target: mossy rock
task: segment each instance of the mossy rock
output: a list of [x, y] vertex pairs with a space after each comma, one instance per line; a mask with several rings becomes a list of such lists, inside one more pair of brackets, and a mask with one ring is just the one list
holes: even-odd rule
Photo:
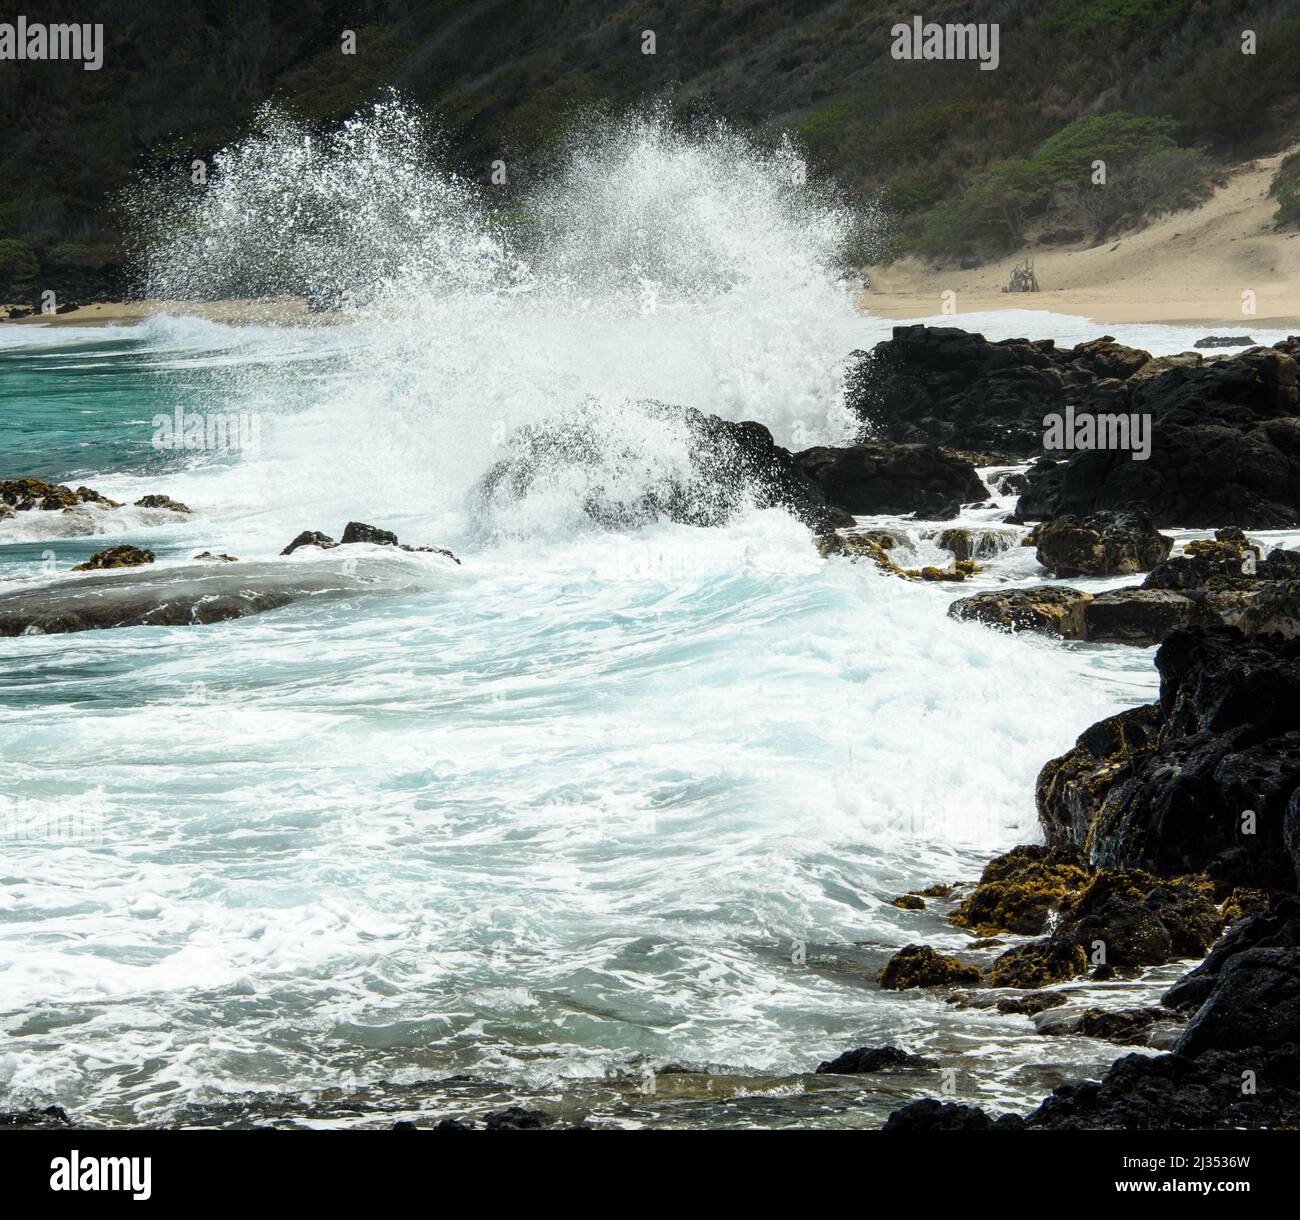
[[153, 563], [155, 559], [155, 553], [128, 545], [122, 545], [97, 552], [88, 560], [73, 567], [72, 571], [83, 571], [118, 568], [138, 566]]
[[1035, 935], [1045, 930], [1050, 915], [1087, 884], [1089, 875], [1070, 851], [1036, 846], [1020, 846], [987, 864], [975, 890], [965, 898], [951, 917], [953, 923], [986, 936], [1001, 932]]
[[841, 556], [854, 560], [865, 558], [870, 560], [883, 571], [896, 575], [905, 575], [904, 571], [895, 564], [880, 541], [865, 534], [850, 534], [831, 533], [820, 536], [816, 541], [817, 550], [822, 557]]
[[1160, 964], [1174, 958], [1203, 956], [1218, 938], [1225, 920], [1215, 901], [1213, 885], [1206, 877], [1192, 877], [1164, 880], [1138, 869], [1120, 870], [1099, 870], [1080, 894], [1062, 912], [1060, 935], [1078, 944], [1090, 946], [1100, 941], [1105, 947], [1105, 964], [1118, 968]]
[[165, 495], [151, 494], [143, 497], [136, 501], [134, 507], [157, 509], [164, 509], [174, 512], [189, 514], [193, 511], [187, 506]]
[[910, 910], [916, 910], [925, 909], [926, 905], [925, 901], [920, 897], [914, 894], [906, 894], [889, 900], [890, 904], [901, 909]]
[[1082, 946], [1056, 937], [1034, 941], [1009, 949], [998, 958], [989, 969], [986, 980], [990, 986], [1024, 989], [1032, 989], [1071, 979], [1087, 972], [1087, 959]]
[[961, 962], [954, 957], [937, 953], [932, 947], [920, 945], [908, 945], [894, 954], [882, 971], [878, 980], [882, 989], [900, 990], [918, 987], [931, 987], [978, 984], [981, 978], [978, 967]]
[[0, 502], [18, 511], [30, 511], [34, 510], [53, 511], [75, 506], [78, 502], [78, 495], [67, 487], [31, 478], [0, 481]]

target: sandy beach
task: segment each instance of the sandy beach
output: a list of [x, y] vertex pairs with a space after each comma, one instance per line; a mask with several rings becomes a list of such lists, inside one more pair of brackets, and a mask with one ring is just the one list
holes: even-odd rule
[[[863, 308], [890, 318], [929, 317], [943, 312], [944, 292], [955, 292], [954, 324], [960, 325], [961, 314], [998, 309], [1039, 309], [1090, 318], [1098, 323], [1201, 323], [1248, 334], [1249, 327], [1300, 327], [1300, 231], [1275, 231], [1273, 217], [1278, 203], [1268, 190], [1285, 152], [1241, 166], [1201, 207], [1163, 217], [1144, 229], [1119, 236], [1096, 247], [1043, 245], [1030, 251], [1041, 290], [1034, 294], [1001, 292], [1013, 267], [1024, 255], [1024, 251], [973, 269], [930, 266], [913, 257], [867, 269], [872, 287], [861, 295]], [[1254, 292], [1254, 313], [1243, 312], [1243, 292]]]

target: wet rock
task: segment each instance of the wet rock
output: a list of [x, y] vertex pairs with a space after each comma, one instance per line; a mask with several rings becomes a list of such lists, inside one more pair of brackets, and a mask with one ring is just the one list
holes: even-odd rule
[[957, 561], [970, 561], [992, 558], [1018, 545], [1020, 540], [1019, 535], [1013, 530], [955, 527], [942, 531], [937, 538], [938, 546], [952, 554]]
[[121, 502], [113, 500], [86, 486], [78, 486], [75, 490], [75, 495], [78, 503], [95, 503], [111, 509], [123, 507]]
[[828, 503], [855, 515], [914, 513], [921, 518], [944, 519], [956, 516], [963, 504], [985, 500], [987, 491], [971, 463], [936, 447], [869, 440], [848, 448], [817, 447], [794, 455], [801, 469], [820, 489]]
[[1150, 569], [1168, 557], [1173, 541], [1157, 531], [1146, 514], [1138, 510], [1099, 511], [1081, 519], [1066, 515], [1046, 522], [1036, 532], [1036, 555], [1040, 563], [1056, 576], [1103, 576], [1127, 574]]
[[1073, 851], [1031, 845], [1017, 847], [986, 865], [979, 883], [951, 915], [952, 923], [987, 935], [1001, 931], [1033, 935], [1043, 932], [1053, 914], [1067, 897], [1077, 892], [1087, 883], [1088, 875]]
[[1238, 954], [1254, 948], [1300, 950], [1300, 899], [1292, 895], [1283, 895], [1276, 898], [1266, 909], [1257, 912], [1230, 929], [1214, 947], [1203, 962], [1173, 985], [1162, 998], [1163, 1005], [1183, 1011], [1194, 1011], [1206, 1000], [1214, 989], [1226, 964]]
[[874, 1048], [859, 1048], [845, 1052], [832, 1061], [823, 1061], [816, 1069], [816, 1074], [856, 1074], [908, 1070], [934, 1069], [939, 1066], [937, 1061], [906, 1052], [894, 1045]]
[[128, 545], [107, 548], [95, 553], [86, 561], [73, 567], [72, 571], [84, 571], [139, 566], [155, 562], [155, 553]]
[[1149, 356], [1105, 339], [1071, 349], [1058, 349], [1053, 341], [1008, 340], [990, 343], [982, 335], [953, 327], [895, 326], [891, 338], [869, 352], [853, 352], [845, 373], [845, 403], [874, 435], [893, 441], [925, 443], [1025, 457], [1041, 452], [1044, 414], [1072, 404], [1081, 412], [1120, 409], [1128, 397], [1123, 377], [1149, 361]]
[[1213, 349], [1237, 346], [1255, 346], [1255, 341], [1249, 336], [1207, 336], [1196, 341], [1192, 346], [1198, 349]]
[[553, 1125], [556, 1120], [545, 1112], [518, 1106], [512, 1106], [503, 1110], [494, 1112], [487, 1115], [484, 1122], [484, 1129], [490, 1131], [513, 1130], [540, 1130]]
[[901, 909], [910, 910], [918, 910], [925, 909], [926, 903], [920, 896], [912, 894], [908, 894], [890, 899], [890, 904]]
[[397, 534], [367, 524], [356, 522], [347, 522], [341, 540], [341, 546], [356, 543], [367, 543], [385, 546], [398, 546]]
[[883, 571], [900, 576], [905, 575], [904, 571], [891, 559], [881, 541], [867, 534], [852, 532], [841, 533], [833, 532], [817, 537], [816, 544], [818, 551], [823, 557], [840, 556], [854, 560], [866, 558]]
[[33, 1129], [68, 1128], [72, 1126], [71, 1120], [64, 1109], [58, 1106], [50, 1106], [42, 1109], [33, 1108], [25, 1110], [0, 1113], [0, 1129]]
[[[1196, 1058], [1181, 1054], [1131, 1054], [1116, 1061], [1101, 1080], [1061, 1086], [1024, 1120], [1028, 1127], [1063, 1130], [1179, 1130], [1257, 1128], [1292, 1124], [1300, 1106], [1300, 1048], [1289, 1046], [1268, 1054], [1256, 1048], [1239, 1051], [1215, 1051]], [[1243, 1075], [1248, 1070], [1269, 1083], [1254, 1093], [1243, 1092]]]
[[1143, 507], [1157, 526], [1215, 527], [1228, 520], [1246, 528], [1287, 528], [1300, 524], [1300, 423], [1296, 357], [1300, 352], [1300, 339], [1288, 339], [1272, 348], [1259, 348], [1192, 368], [1174, 368], [1152, 378], [1123, 381], [1122, 412], [1151, 416], [1150, 460], [1134, 461], [1129, 451], [1108, 449], [1078, 451], [1063, 462], [1037, 462], [1028, 471], [1029, 485], [1018, 502], [1018, 513], [1023, 520], [1042, 520], [1065, 514], [1083, 516], [1104, 508]]
[[924, 1132], [937, 1131], [978, 1131], [994, 1129], [1013, 1130], [1021, 1129], [1025, 1123], [1017, 1115], [1002, 1115], [994, 1121], [980, 1108], [954, 1103], [942, 1103], [933, 1099], [924, 1099], [910, 1103], [892, 1112], [883, 1127], [884, 1131]]
[[976, 966], [966, 964], [954, 957], [937, 953], [932, 947], [920, 945], [908, 945], [893, 955], [879, 976], [879, 984], [883, 990], [900, 990], [919, 987], [977, 984], [980, 980], [980, 972]]
[[151, 494], [143, 497], [135, 502], [135, 507], [158, 509], [163, 509], [179, 513], [189, 514], [193, 511], [187, 506], [165, 495]]
[[1084, 607], [1082, 632], [1079, 638], [1096, 643], [1118, 643], [1141, 647], [1156, 646], [1174, 631], [1191, 625], [1199, 620], [1197, 604], [1182, 594], [1167, 590], [1125, 589], [1099, 593]]
[[339, 545], [334, 539], [318, 531], [304, 531], [297, 536], [280, 552], [281, 556], [290, 554], [303, 547], [313, 547], [321, 549], [330, 549]]
[[949, 606], [948, 615], [958, 620], [977, 622], [1009, 631], [1029, 631], [1060, 636], [1066, 639], [1084, 639], [1086, 634], [1085, 619], [1086, 608], [1093, 599], [1087, 592], [1064, 586], [1037, 586], [1039, 587], [992, 590], [956, 600]]
[[479, 1129], [475, 1123], [458, 1119], [442, 1119], [431, 1130], [442, 1132], [455, 1132], [474, 1131]]
[[1144, 869], [1161, 877], [1203, 872], [1224, 888], [1244, 886], [1279, 892], [1294, 889], [1300, 844], [1300, 640], [1248, 639], [1235, 629], [1196, 629], [1174, 632], [1155, 657], [1161, 680], [1160, 703], [1100, 722], [1081, 736], [1073, 750], [1043, 767], [1037, 786], [1038, 812], [1049, 845], [1080, 849], [1097, 866]]
[[831, 504], [789, 451], [776, 445], [767, 427], [753, 421], [731, 422], [684, 407], [649, 401], [634, 405], [641, 418], [663, 430], [667, 445], [679, 441], [684, 456], [678, 466], [664, 466], [661, 447], [647, 447], [604, 407], [593, 407], [520, 429], [507, 441], [508, 455], [492, 467], [476, 487], [475, 498], [483, 515], [516, 513], [520, 501], [536, 489], [588, 479], [583, 506], [586, 516], [611, 528], [627, 528], [663, 518], [702, 527], [723, 524], [746, 506], [784, 509], [819, 534], [854, 525], [851, 513]]
[[986, 980], [990, 986], [1023, 989], [1037, 988], [1076, 977], [1086, 971], [1088, 961], [1081, 946], [1059, 939], [1045, 939], [1014, 947], [997, 958], [987, 973]]
[[1223, 962], [1208, 998], [1192, 1019], [1175, 1047], [1176, 1053], [1196, 1057], [1208, 1051], [1259, 1049], [1272, 1050], [1294, 1042], [1300, 1032], [1300, 949], [1288, 947], [1251, 947], [1234, 953]]
[[238, 558], [224, 553], [214, 554], [209, 551], [203, 551], [192, 557], [194, 560], [224, 562], [238, 562]]
[[1036, 1033], [1054, 1036], [1082, 1036], [1128, 1045], [1144, 1045], [1155, 1027], [1169, 1021], [1170, 1013], [1166, 1009], [1146, 1007], [1133, 1009], [1111, 1010], [1093, 1007], [1075, 1014], [1057, 1014], [1037, 1023]]
[[1104, 947], [1104, 961], [1108, 966], [1123, 968], [1159, 964], [1176, 957], [1200, 957], [1210, 948], [1223, 928], [1223, 917], [1214, 901], [1212, 885], [1205, 878], [1183, 878], [1163, 882], [1140, 869], [1097, 871], [1084, 889], [1065, 904], [1055, 937], [1086, 949], [1095, 958], [1098, 946]]
[[66, 486], [51, 484], [42, 480], [30, 478], [0, 481], [0, 502], [14, 511], [55, 511], [75, 506], [78, 502], [77, 495]]

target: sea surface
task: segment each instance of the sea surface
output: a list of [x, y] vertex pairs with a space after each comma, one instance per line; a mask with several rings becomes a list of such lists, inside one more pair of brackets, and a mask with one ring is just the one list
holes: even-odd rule
[[[942, 1061], [957, 1100], [1022, 1111], [1060, 1082], [1099, 1072], [1119, 1052], [1106, 1042], [1038, 1034], [1031, 1019], [876, 988], [875, 973], [902, 944], [965, 945], [939, 904], [907, 912], [888, 903], [907, 889], [972, 878], [997, 851], [1038, 838], [1032, 790], [1038, 769], [1098, 718], [1153, 697], [1152, 652], [1003, 635], [946, 617], [964, 587], [904, 582], [865, 565], [819, 558], [805, 529], [779, 511], [746, 511], [722, 528], [601, 529], [582, 509], [593, 489], [669, 478], [691, 461], [685, 441], [639, 410], [647, 398], [765, 423], [789, 447], [844, 441], [854, 429], [838, 398], [843, 359], [889, 335], [890, 321], [859, 314], [809, 244], [827, 214], [766, 187], [773, 165], [728, 144], [725, 175], [692, 143], [645, 130], [592, 154], [609, 180], [549, 183], [548, 246], [509, 282], [419, 269], [425, 292], [385, 260], [384, 292], [316, 327], [228, 326], [176, 316], [127, 327], [0, 326], [0, 473], [90, 486], [127, 507], [21, 515], [0, 523], [0, 591], [53, 585], [97, 548], [127, 542], [154, 550], [159, 580], [205, 549], [312, 573], [314, 594], [273, 613], [205, 627], [124, 629], [0, 639], [0, 1109], [59, 1103], [84, 1123], [375, 1125], [478, 1114], [514, 1102], [618, 1126], [878, 1126], [902, 1100], [939, 1093], [937, 1072], [854, 1079], [809, 1074], [847, 1048], [893, 1043]], [[519, 428], [587, 405], [608, 413], [609, 453], [507, 505], [484, 503], [474, 489]], [[158, 420], [177, 411], [256, 420], [256, 445], [213, 451], [157, 448]], [[349, 520], [395, 530], [403, 542], [451, 547], [460, 566], [431, 553], [279, 551], [305, 528], [338, 536]], [[1092, 338], [1100, 329], [1082, 319], [1012, 311], [941, 319], [995, 336]], [[1066, 989], [1119, 1007], [1156, 996], [1177, 966], [1119, 986]], [[1191, 328], [1118, 326], [1109, 331], [1152, 352], [1181, 352], [1200, 334]], [[1027, 548], [993, 558], [973, 586], [1042, 579]], [[495, 240], [459, 213], [434, 235], [477, 261]], [[906, 533], [917, 561], [939, 561], [932, 525], [886, 521]], [[148, 492], [182, 500], [191, 516], [131, 507]], [[1012, 503], [1003, 496], [963, 520], [995, 526]], [[640, 263], [610, 237], [628, 211], [643, 220], [626, 234]]]

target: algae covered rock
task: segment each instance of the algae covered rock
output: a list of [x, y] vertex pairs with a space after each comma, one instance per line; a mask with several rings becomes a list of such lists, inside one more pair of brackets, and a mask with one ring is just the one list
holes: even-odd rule
[[1064, 515], [1044, 523], [1036, 532], [1036, 554], [1039, 562], [1056, 576], [1110, 576], [1148, 570], [1167, 558], [1172, 547], [1172, 540], [1157, 531], [1146, 513], [1136, 509], [1099, 511], [1083, 518]]
[[930, 987], [977, 984], [980, 979], [979, 968], [966, 964], [954, 957], [937, 953], [932, 947], [920, 945], [908, 945], [894, 954], [882, 971], [878, 980], [882, 989], [901, 990], [916, 987]]
[[124, 545], [108, 548], [97, 552], [84, 562], [73, 567], [72, 571], [84, 571], [138, 566], [155, 562], [155, 553], [129, 545]]
[[1024, 989], [1036, 988], [1068, 980], [1086, 972], [1087, 958], [1082, 947], [1064, 940], [1044, 939], [1009, 949], [998, 958], [989, 969], [986, 980], [990, 986]]
[[949, 616], [961, 621], [974, 621], [1009, 631], [1028, 631], [1056, 635], [1066, 639], [1083, 639], [1085, 634], [1084, 616], [1092, 594], [1064, 586], [1039, 586], [1030, 588], [993, 590], [958, 599], [948, 609]]
[[1078, 892], [1087, 882], [1088, 874], [1072, 851], [1032, 845], [1017, 847], [987, 864], [978, 884], [951, 916], [952, 922], [986, 936], [1000, 931], [1033, 935], [1044, 930], [1052, 913], [1071, 895]]

